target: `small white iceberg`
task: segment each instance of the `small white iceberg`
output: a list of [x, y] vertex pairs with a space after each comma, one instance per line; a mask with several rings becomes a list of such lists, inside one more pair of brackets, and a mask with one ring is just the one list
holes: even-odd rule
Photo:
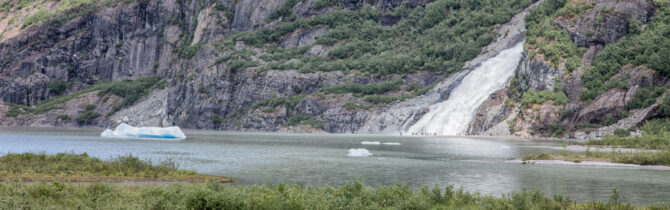
[[401, 145], [401, 143], [393, 142], [386, 142], [382, 144], [385, 145], [389, 145], [396, 146]]
[[185, 139], [186, 137], [179, 127], [176, 126], [163, 128], [159, 127], [134, 127], [124, 123], [122, 123], [113, 130], [107, 129], [101, 133], [101, 137], [108, 138], [131, 138], [154, 139], [169, 139], [178, 140]]
[[381, 142], [377, 141], [364, 141], [360, 143], [363, 145], [381, 145]]
[[360, 149], [349, 149], [348, 151], [348, 155], [346, 156], [353, 157], [366, 157], [374, 155], [367, 150], [362, 148], [358, 148]]

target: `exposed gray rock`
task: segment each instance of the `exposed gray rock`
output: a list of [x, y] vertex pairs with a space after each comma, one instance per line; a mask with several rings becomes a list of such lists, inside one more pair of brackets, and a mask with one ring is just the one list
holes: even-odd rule
[[168, 92], [167, 88], [162, 90], [158, 90], [153, 92], [137, 103], [135, 105], [117, 112], [111, 116], [109, 120], [111, 124], [107, 127], [114, 127], [122, 122], [134, 126], [148, 126], [161, 127], [170, 125], [167, 120], [167, 102]]
[[284, 4], [287, 0], [243, 0], [238, 3], [235, 12], [235, 17], [232, 23], [232, 29], [235, 31], [246, 31], [253, 30], [257, 26], [261, 24], [266, 23], [270, 12]]
[[615, 42], [628, 33], [629, 22], [634, 15], [641, 23], [648, 23], [655, 12], [654, 2], [651, 0], [632, 0], [622, 1], [598, 0], [593, 8], [586, 11], [575, 20], [567, 19], [556, 21], [568, 31], [573, 41], [580, 46], [584, 47], [600, 45], [605, 45]]
[[529, 54], [525, 51], [521, 63], [518, 70], [519, 85], [522, 90], [526, 90], [539, 91], [548, 90], [553, 91], [556, 84], [556, 79], [565, 72], [564, 68], [555, 68], [545, 60], [543, 55], [537, 55], [533, 58], [528, 58]]
[[287, 35], [281, 42], [281, 46], [285, 48], [298, 47], [304, 46], [312, 44], [319, 35], [329, 32], [328, 28], [322, 27], [317, 28], [313, 28], [304, 30], [303, 29], [299, 29]]
[[[481, 134], [495, 126], [507, 118], [510, 114], [513, 108], [510, 104], [505, 104], [505, 102], [508, 98], [507, 93], [507, 87], [491, 94], [490, 98], [483, 103], [477, 110], [473, 120], [469, 127], [467, 133], [477, 135]], [[509, 133], [509, 127], [507, 127], [507, 133]]]

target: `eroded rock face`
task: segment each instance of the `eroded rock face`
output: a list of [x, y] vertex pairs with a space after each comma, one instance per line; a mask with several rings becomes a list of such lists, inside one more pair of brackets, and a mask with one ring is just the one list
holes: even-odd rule
[[[85, 93], [67, 102], [56, 108], [50, 110], [45, 113], [38, 114], [28, 113], [15, 117], [8, 117], [4, 116], [13, 108], [3, 102], [0, 102], [0, 126], [23, 126], [40, 127], [63, 126], [97, 125], [104, 122], [103, 116], [112, 110], [114, 105], [123, 101], [123, 99], [115, 95], [109, 96], [99, 96], [97, 91]], [[89, 111], [100, 114], [100, 116], [83, 122], [78, 122], [77, 119], [83, 113], [87, 111], [86, 107], [91, 105], [94, 105], [94, 109]]]
[[328, 28], [322, 27], [317, 28], [313, 28], [304, 30], [299, 29], [290, 34], [289, 33], [285, 39], [281, 42], [281, 46], [285, 48], [300, 47], [312, 44], [319, 35], [329, 32]]
[[593, 8], [586, 11], [575, 20], [567, 20], [565, 19], [556, 21], [568, 31], [573, 41], [581, 47], [586, 47], [599, 45], [603, 46], [615, 42], [622, 37], [628, 34], [630, 18], [636, 17], [642, 23], [647, 23], [654, 14], [655, 10], [654, 4], [652, 0], [634, 0], [622, 1], [598, 0], [595, 4]]
[[655, 86], [662, 86], [665, 82], [652, 70], [642, 67], [635, 68], [631, 66], [624, 66], [621, 72], [613, 77], [609, 82], [613, 82], [619, 80], [620, 77], [627, 78], [626, 82], [629, 89], [625, 90], [613, 89], [601, 95], [584, 107], [577, 116], [577, 121], [585, 121], [595, 123], [600, 123], [607, 115], [616, 114], [621, 111], [626, 111], [626, 105], [628, 102], [635, 94], [639, 88]]
[[[572, 72], [567, 72], [563, 61], [553, 64], [547, 61], [542, 54], [530, 58], [526, 52], [518, 71], [519, 88], [523, 91], [529, 90], [538, 91], [546, 90], [555, 91], [562, 91], [573, 102], [565, 106], [550, 106], [546, 103], [541, 106], [537, 106], [530, 111], [526, 110], [521, 111], [518, 119], [513, 126], [517, 136], [528, 137], [547, 134], [540, 133], [548, 130], [552, 124], [562, 126], [566, 129], [576, 129], [578, 123], [588, 122], [600, 124], [606, 116], [617, 116], [621, 113], [626, 111], [626, 104], [639, 88], [654, 85], [664, 84], [663, 79], [643, 67], [634, 68], [630, 66], [622, 68], [621, 72], [608, 82], [614, 82], [623, 77], [627, 82], [628, 89], [624, 90], [612, 89], [587, 104], [579, 100], [582, 88], [582, 75], [590, 66], [596, 56], [606, 45], [617, 42], [621, 38], [629, 33], [629, 26], [631, 19], [635, 18], [643, 24], [648, 23], [655, 12], [653, 1], [647, 0], [619, 1], [600, 0], [593, 2], [593, 8], [587, 10], [575, 17], [559, 17], [552, 22], [558, 26], [566, 30], [572, 39], [578, 46], [588, 48], [582, 57], [581, 66]], [[639, 123], [644, 117], [640, 118], [638, 113], [636, 117], [629, 117], [627, 122], [617, 124], [627, 125]], [[489, 113], [485, 118], [476, 122], [486, 121], [497, 116]], [[611, 133], [615, 129], [605, 129], [602, 133]], [[561, 84], [562, 90], [555, 90], [556, 84]], [[562, 116], [558, 118], [553, 116], [560, 111]], [[494, 99], [486, 103], [494, 103]]]
[[235, 17], [232, 23], [232, 30], [237, 31], [247, 31], [252, 30], [259, 25], [266, 23], [269, 15], [273, 10], [283, 5], [287, 1], [283, 0], [245, 0], [238, 3], [235, 9]]
[[482, 104], [478, 109], [473, 120], [468, 130], [468, 133], [473, 134], [482, 134], [486, 131], [493, 127], [504, 120], [510, 113], [514, 108], [509, 104], [505, 104], [505, 102], [508, 98], [507, 93], [508, 89], [504, 88], [492, 94], [489, 99]]
[[525, 53], [522, 57], [522, 61], [518, 70], [520, 89], [525, 90], [539, 91], [548, 90], [553, 91], [556, 84], [556, 78], [565, 73], [565, 69], [563, 65], [558, 68], [553, 67], [547, 60], [546, 62], [543, 55], [537, 55], [533, 58], [528, 58], [529, 54]]

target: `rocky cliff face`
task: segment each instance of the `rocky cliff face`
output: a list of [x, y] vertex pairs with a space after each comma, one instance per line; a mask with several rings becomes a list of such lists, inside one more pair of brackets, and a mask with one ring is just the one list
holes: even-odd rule
[[[365, 104], [362, 98], [346, 94], [335, 97], [312, 94], [321, 87], [345, 83], [368, 84], [401, 79], [407, 84], [411, 83], [425, 88], [440, 77], [439, 73], [421, 72], [400, 76], [378, 76], [353, 73], [331, 72], [302, 73], [296, 70], [260, 70], [260, 66], [240, 69], [232, 68], [230, 63], [216, 61], [231, 54], [231, 50], [222, 50], [210, 43], [220, 41], [236, 33], [275, 27], [282, 18], [269, 20], [269, 15], [288, 2], [272, 0], [208, 0], [202, 1], [151, 0], [147, 1], [110, 1], [68, 9], [60, 14], [61, 3], [50, 1], [46, 4], [32, 4], [24, 8], [0, 12], [5, 18], [0, 21], [0, 95], [0, 114], [3, 126], [113, 126], [121, 122], [144, 126], [161, 126], [176, 125], [186, 128], [279, 131], [300, 131], [357, 132], [367, 121], [370, 114], [379, 111], [377, 107], [364, 107], [344, 108], [347, 103]], [[88, 88], [101, 81], [133, 80], [147, 76], [157, 76], [168, 82], [167, 88], [153, 92], [136, 103], [116, 111], [115, 107], [123, 103], [123, 99], [113, 94], [98, 94], [94, 91], [81, 95], [45, 112], [33, 112], [29, 107]], [[329, 31], [328, 26], [304, 29], [300, 28], [280, 38], [279, 45], [284, 48], [298, 48], [311, 45], [317, 37]], [[315, 8], [316, 0], [298, 1], [291, 9], [299, 20], [332, 11], [333, 5]], [[311, 93], [294, 106], [272, 106], [249, 107], [263, 100]], [[429, 1], [377, 1], [374, 6], [389, 10], [401, 5], [411, 8], [426, 5]], [[234, 50], [247, 49], [259, 54], [249, 57], [253, 61], [265, 64], [259, 57], [268, 50], [235, 42]], [[330, 49], [338, 47], [334, 45], [315, 45], [304, 53], [309, 56], [325, 56]], [[290, 123], [297, 113], [313, 116], [315, 123], [310, 125]], [[46, 21], [28, 24], [29, 17], [44, 10], [53, 16]], [[100, 113], [95, 118], [81, 122], [75, 120], [89, 111]], [[347, 9], [359, 9], [364, 1], [343, 1]], [[85, 105], [95, 105], [95, 110], [87, 110]], [[396, 91], [395, 95], [401, 95], [403, 91]]]
[[[476, 121], [471, 125], [470, 134], [485, 132], [492, 135], [508, 135], [507, 133], [488, 129], [502, 121], [500, 116], [513, 116], [514, 120], [501, 127], [509, 127], [513, 135], [524, 137], [559, 136], [575, 134], [577, 138], [597, 138], [607, 135], [612, 135], [616, 129], [625, 129], [634, 128], [654, 116], [649, 112], [654, 106], [642, 109], [628, 110], [626, 104], [640, 88], [666, 85], [668, 81], [654, 71], [642, 66], [635, 67], [630, 65], [622, 67], [619, 73], [604, 84], [614, 86], [618, 82], [623, 83], [625, 89], [612, 88], [591, 101], [585, 102], [580, 100], [584, 72], [589, 69], [596, 56], [606, 46], [616, 42], [629, 33], [630, 22], [636, 20], [643, 24], [649, 23], [656, 10], [653, 1], [644, 0], [632, 1], [617, 1], [599, 0], [588, 3], [583, 13], [572, 16], [559, 16], [551, 22], [560, 29], [567, 32], [572, 42], [585, 51], [577, 68], [573, 71], [567, 70], [565, 60], [561, 60], [557, 63], [552, 62], [542, 54], [533, 52], [537, 49], [526, 49], [517, 73], [515, 88], [522, 92], [508, 92], [506, 97], [516, 98], [517, 105], [524, 91], [540, 91], [563, 92], [571, 102], [564, 105], [553, 105], [551, 101], [527, 107], [521, 107], [517, 113], [511, 114], [501, 107], [500, 99], [505, 97], [496, 92], [479, 110]], [[603, 125], [608, 118], [615, 119], [614, 124], [609, 126]]]

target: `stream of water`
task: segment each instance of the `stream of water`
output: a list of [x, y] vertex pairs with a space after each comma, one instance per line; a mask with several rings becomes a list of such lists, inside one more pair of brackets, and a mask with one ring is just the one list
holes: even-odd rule
[[513, 47], [503, 51], [494, 57], [485, 61], [478, 67], [468, 74], [452, 92], [447, 100], [430, 106], [430, 111], [422, 116], [417, 122], [408, 129], [407, 133], [435, 133], [441, 135], [458, 135], [465, 134], [469, 125], [473, 118], [477, 109], [492, 93], [503, 88], [505, 84], [513, 75], [517, 67], [523, 51], [523, 42], [519, 42]]

